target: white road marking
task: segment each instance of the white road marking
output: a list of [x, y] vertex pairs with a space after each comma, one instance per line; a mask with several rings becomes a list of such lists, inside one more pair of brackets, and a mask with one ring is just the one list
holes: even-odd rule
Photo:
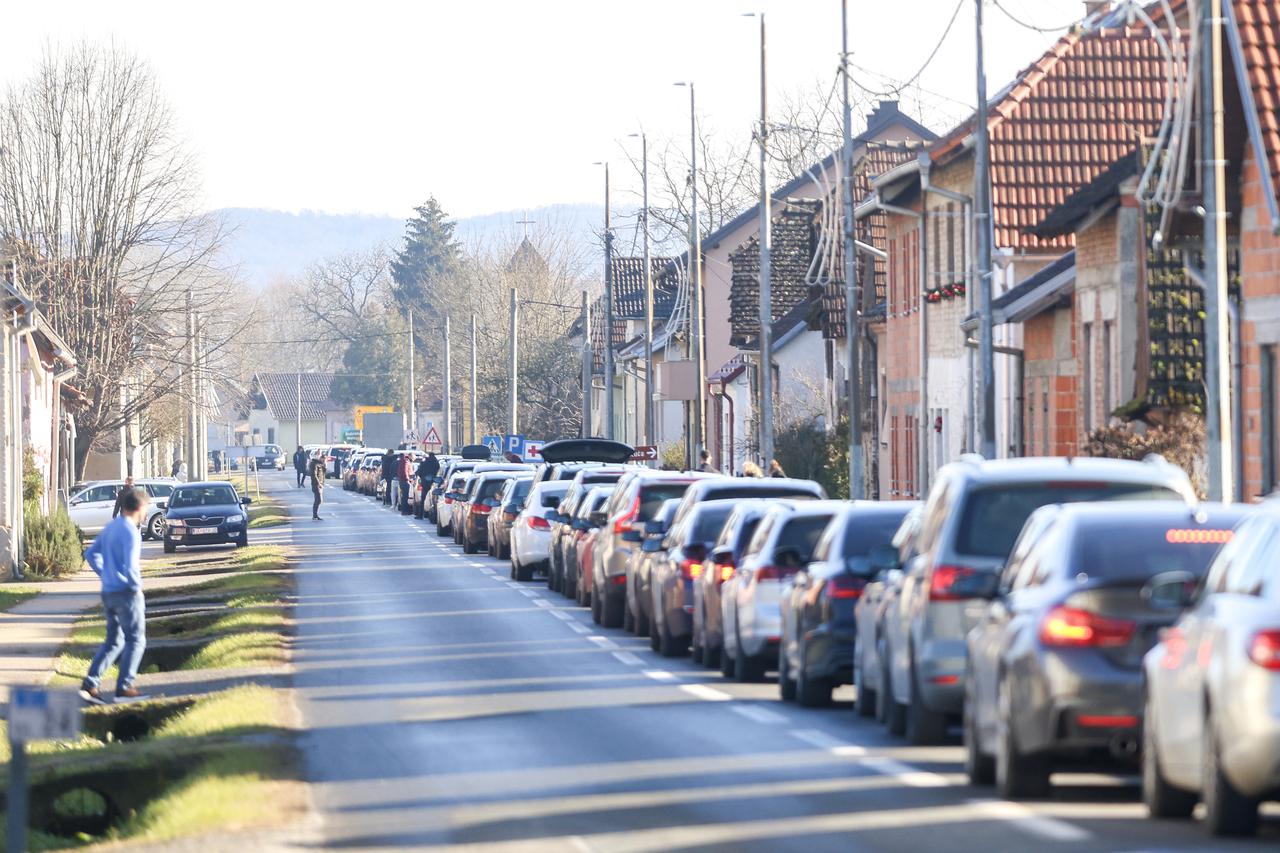
[[569, 627], [576, 632], [582, 634], [586, 634], [590, 633], [591, 629], [584, 625], [574, 622], [570, 622]]
[[705, 701], [730, 701], [734, 698], [729, 694], [702, 684], [687, 684], [679, 686], [681, 690]]
[[[657, 681], [676, 681], [676, 676], [669, 672], [660, 670], [646, 670], [643, 674], [647, 677]], [[636, 659], [637, 663], [641, 662], [638, 656]], [[618, 657], [617, 652], [614, 657]], [[637, 657], [633, 655], [631, 657]]]
[[492, 569], [487, 567], [485, 563], [473, 561], [469, 564], [474, 567], [481, 568], [487, 571], [492, 571]]
[[527, 597], [532, 598], [536, 598], [538, 595], [538, 593], [532, 590], [521, 588], [518, 590]]
[[947, 787], [951, 784], [946, 777], [936, 773], [922, 770], [891, 758], [879, 756], [873, 756], [862, 760], [862, 765], [874, 771], [893, 778], [901, 784], [910, 787], [926, 788], [931, 787]]
[[[536, 606], [546, 608], [553, 608], [554, 606], [552, 602], [539, 598], [535, 598], [532, 603]], [[583, 626], [585, 631], [591, 630]]]
[[609, 649], [617, 648], [617, 646], [610, 638], [599, 635], [588, 636], [588, 641], [593, 643], [602, 648]]
[[758, 723], [772, 725], [786, 722], [786, 718], [779, 713], [754, 705], [737, 705], [730, 708], [731, 711]]
[[853, 756], [866, 755], [866, 748], [848, 743], [819, 730], [813, 729], [805, 729], [803, 730], [790, 730], [790, 735], [815, 747], [826, 750], [836, 755]]
[[573, 617], [562, 611], [554, 609], [550, 611], [551, 615], [562, 620], [562, 621], [569, 622], [573, 621]]
[[614, 658], [627, 665], [636, 666], [644, 664], [642, 659], [632, 653], [624, 651], [616, 651], [611, 653]]
[[1060, 820], [1036, 814], [1032, 809], [1018, 803], [1000, 800], [977, 799], [967, 801], [984, 814], [993, 818], [1009, 822], [1015, 828], [1048, 840], [1067, 842], [1083, 842], [1091, 839], [1093, 834], [1082, 828]]
[[523, 589], [522, 585], [514, 581], [506, 581], [506, 585], [510, 588], [515, 589]]

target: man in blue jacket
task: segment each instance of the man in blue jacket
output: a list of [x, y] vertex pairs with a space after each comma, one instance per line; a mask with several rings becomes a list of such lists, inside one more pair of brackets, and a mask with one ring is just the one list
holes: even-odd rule
[[81, 697], [92, 702], [103, 702], [98, 686], [104, 673], [120, 658], [120, 666], [114, 694], [116, 699], [137, 699], [144, 695], [133, 686], [145, 648], [145, 606], [140, 569], [141, 544], [140, 527], [148, 501], [147, 492], [137, 488], [125, 488], [120, 497], [120, 514], [107, 525], [85, 552], [85, 560], [101, 580], [101, 593], [106, 623], [105, 639], [92, 661], [80, 689]]

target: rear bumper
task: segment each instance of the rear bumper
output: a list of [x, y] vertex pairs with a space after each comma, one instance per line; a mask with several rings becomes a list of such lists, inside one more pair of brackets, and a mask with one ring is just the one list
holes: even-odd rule
[[806, 674], [811, 677], [829, 679], [838, 684], [852, 684], [853, 678], [854, 630], [833, 629], [830, 625], [821, 625], [805, 636], [805, 657], [804, 663]]

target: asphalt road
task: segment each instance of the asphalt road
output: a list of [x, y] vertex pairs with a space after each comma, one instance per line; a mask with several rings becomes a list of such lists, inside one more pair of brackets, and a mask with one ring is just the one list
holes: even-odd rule
[[644, 640], [593, 626], [588, 613], [539, 583], [511, 582], [506, 564], [463, 553], [429, 526], [331, 485], [320, 523], [310, 520], [310, 491], [293, 489], [291, 475], [263, 475], [263, 486], [283, 495], [293, 512], [292, 540], [300, 549], [296, 684], [306, 725], [305, 755], [326, 846], [365, 849], [467, 845], [476, 850], [664, 851], [681, 850], [779, 851], [1064, 850], [1117, 851], [1273, 849], [1280, 838], [1280, 812], [1271, 809], [1261, 838], [1243, 842], [1211, 841], [1193, 824], [1147, 820], [1133, 778], [1058, 775], [1059, 786], [1049, 801], [1014, 805], [964, 783], [960, 746], [911, 748], [853, 714], [846, 690], [834, 708], [817, 712], [780, 703], [775, 684], [734, 685], [684, 659], [660, 659]]

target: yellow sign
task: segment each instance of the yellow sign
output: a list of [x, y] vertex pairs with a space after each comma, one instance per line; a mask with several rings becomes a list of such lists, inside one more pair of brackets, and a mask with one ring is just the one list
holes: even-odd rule
[[384, 405], [378, 406], [367, 405], [354, 407], [354, 424], [356, 429], [363, 430], [363, 416], [367, 413], [381, 413], [394, 411], [393, 407]]

